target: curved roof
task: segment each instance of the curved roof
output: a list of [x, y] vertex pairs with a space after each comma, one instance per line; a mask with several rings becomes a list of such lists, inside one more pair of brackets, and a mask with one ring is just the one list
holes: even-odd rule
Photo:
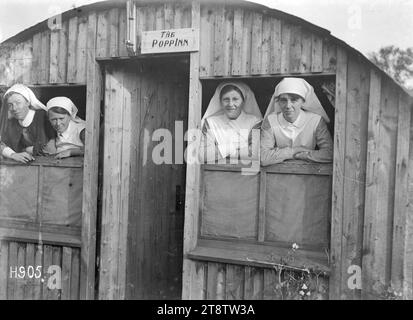
[[[353, 54], [360, 57], [361, 59], [393, 81], [400, 88], [409, 95], [412, 95], [408, 90], [403, 87], [390, 76], [367, 58], [360, 52], [343, 41], [333, 36], [329, 30], [322, 28], [303, 19], [276, 9], [269, 8], [263, 5], [243, 0], [225, 0], [224, 2], [221, 0], [200, 0], [200, 4], [223, 4], [237, 7], [247, 9], [259, 11], [272, 15], [280, 19], [288, 21], [291, 23], [298, 24], [313, 32], [318, 34], [323, 37], [327, 37], [332, 41], [341, 46]], [[92, 11], [103, 10], [116, 7], [125, 7], [128, 0], [108, 0], [106, 1], [102, 1], [72, 9], [62, 13], [62, 20], [66, 20], [81, 13], [83, 14]], [[12, 45], [16, 43], [24, 41], [34, 35], [34, 34], [47, 28], [47, 23], [48, 19], [24, 30], [0, 43], [0, 47], [8, 44]], [[149, 5], [165, 3], [166, 2], [178, 2], [191, 3], [191, 0], [135, 0], [136, 3]]]

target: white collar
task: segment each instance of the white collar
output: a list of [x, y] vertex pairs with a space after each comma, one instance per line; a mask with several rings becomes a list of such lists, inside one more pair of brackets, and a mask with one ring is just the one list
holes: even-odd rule
[[279, 113], [279, 121], [281, 126], [285, 129], [292, 126], [292, 127], [299, 128], [304, 125], [305, 121], [305, 114], [303, 110], [300, 110], [300, 112], [296, 120], [292, 123], [288, 122], [284, 117], [282, 113]]
[[225, 121], [227, 124], [232, 123], [243, 123], [244, 119], [245, 121], [247, 117], [247, 114], [243, 111], [245, 110], [241, 110], [241, 112], [239, 116], [235, 119], [232, 119], [228, 118], [224, 113], [225, 119], [227, 121]]
[[26, 116], [23, 120], [18, 120], [19, 124], [23, 127], [26, 128], [30, 126], [33, 121], [35, 113], [35, 111], [31, 109], [30, 108]]

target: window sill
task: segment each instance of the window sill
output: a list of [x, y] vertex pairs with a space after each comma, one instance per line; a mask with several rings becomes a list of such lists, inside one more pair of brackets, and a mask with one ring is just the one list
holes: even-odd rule
[[[322, 273], [328, 275], [330, 271], [329, 267], [328, 256], [324, 253], [299, 249], [294, 251], [291, 249], [274, 247], [267, 244], [236, 243], [229, 241], [199, 239], [196, 248], [187, 254], [188, 259], [223, 263], [238, 264], [250, 266], [271, 268], [276, 267], [300, 271], [311, 271], [317, 273]], [[283, 263], [287, 259], [290, 261]]]
[[[305, 161], [297, 160], [289, 160], [281, 163], [268, 166], [260, 166], [259, 171], [270, 173], [302, 174], [323, 175], [332, 175], [333, 167], [332, 163], [325, 164], [319, 163], [313, 163]], [[248, 165], [224, 164], [203, 164], [203, 170], [210, 171], [220, 171], [235, 172], [239, 172], [243, 169], [251, 167]]]
[[61, 159], [54, 159], [53, 157], [37, 156], [34, 161], [27, 164], [24, 164], [13, 160], [0, 157], [0, 165], [34, 166], [43, 166], [58, 167], [62, 167], [69, 168], [67, 167], [79, 168], [83, 168], [83, 157], [72, 157]]

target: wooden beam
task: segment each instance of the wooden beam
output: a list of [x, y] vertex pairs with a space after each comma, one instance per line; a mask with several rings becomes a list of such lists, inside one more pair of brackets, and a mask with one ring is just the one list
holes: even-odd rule
[[[205, 271], [203, 264], [197, 264], [185, 256], [196, 247], [199, 225], [198, 221], [199, 217], [200, 195], [200, 165], [194, 161], [193, 163], [187, 163], [186, 180], [185, 217], [184, 230], [184, 246], [183, 250], [184, 254], [183, 269], [182, 299], [201, 299], [204, 285]], [[188, 130], [193, 131], [187, 139], [191, 141], [191, 136], [200, 132], [202, 97], [202, 87], [199, 78], [199, 72], [200, 56], [199, 52], [194, 52], [190, 54], [189, 104], [188, 121]], [[192, 27], [196, 29], [200, 28], [200, 2], [197, 0], [192, 3]], [[199, 138], [192, 142], [188, 141], [188, 153], [193, 151], [196, 155], [199, 147]]]
[[350, 266], [354, 266], [361, 267], [362, 263], [363, 222], [365, 195], [365, 186], [367, 146], [367, 134], [368, 118], [370, 70], [355, 56], [349, 56], [347, 74], [347, 95], [346, 130], [344, 190], [342, 230], [342, 250], [341, 261], [342, 267], [341, 298], [346, 299], [359, 299], [361, 294], [360, 287], [353, 287], [348, 285], [348, 280], [350, 276], [348, 272]]
[[96, 13], [90, 13], [88, 17], [87, 42], [87, 53], [86, 57], [87, 61], [86, 80], [87, 78], [86, 113], [87, 124], [86, 126], [83, 183], [82, 216], [82, 242], [80, 268], [81, 272], [80, 291], [80, 299], [94, 299], [95, 283], [96, 236], [97, 199], [98, 195], [98, 174], [99, 152], [100, 111], [101, 95], [101, 71], [95, 59], [96, 49], [97, 18]]
[[400, 91], [398, 104], [399, 114], [398, 119], [396, 171], [395, 193], [394, 206], [393, 230], [392, 253], [391, 282], [394, 288], [397, 292], [403, 293], [406, 299], [412, 299], [412, 282], [413, 268], [412, 251], [411, 246], [413, 245], [412, 228], [412, 220], [409, 216], [409, 197], [408, 193], [409, 189], [409, 145], [411, 137], [410, 134], [411, 107], [406, 95]]
[[344, 179], [345, 174], [344, 170], [346, 137], [345, 126], [347, 103], [347, 52], [343, 49], [339, 48], [337, 58], [336, 94], [335, 115], [334, 146], [333, 174], [332, 195], [331, 241], [331, 246], [330, 250], [331, 272], [329, 284], [329, 293], [330, 299], [339, 299], [341, 292], [341, 277], [342, 273], [341, 266], [342, 240], [343, 225]]
[[370, 93], [369, 108], [368, 131], [368, 144], [366, 170], [366, 181], [364, 219], [363, 246], [362, 275], [362, 299], [369, 298], [369, 293], [373, 291], [373, 287], [374, 281], [377, 277], [374, 265], [375, 245], [375, 240], [377, 236], [377, 222], [375, 218], [377, 210], [378, 169], [379, 161], [379, 156], [380, 116], [381, 84], [381, 75], [375, 70], [371, 70], [370, 77]]

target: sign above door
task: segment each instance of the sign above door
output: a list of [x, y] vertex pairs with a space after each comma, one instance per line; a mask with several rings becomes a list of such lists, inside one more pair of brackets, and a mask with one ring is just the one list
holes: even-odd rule
[[142, 32], [141, 45], [141, 54], [167, 53], [174, 52], [184, 52], [199, 51], [199, 30], [192, 28], [184, 28], [182, 29], [173, 29], [150, 31], [146, 31]]

